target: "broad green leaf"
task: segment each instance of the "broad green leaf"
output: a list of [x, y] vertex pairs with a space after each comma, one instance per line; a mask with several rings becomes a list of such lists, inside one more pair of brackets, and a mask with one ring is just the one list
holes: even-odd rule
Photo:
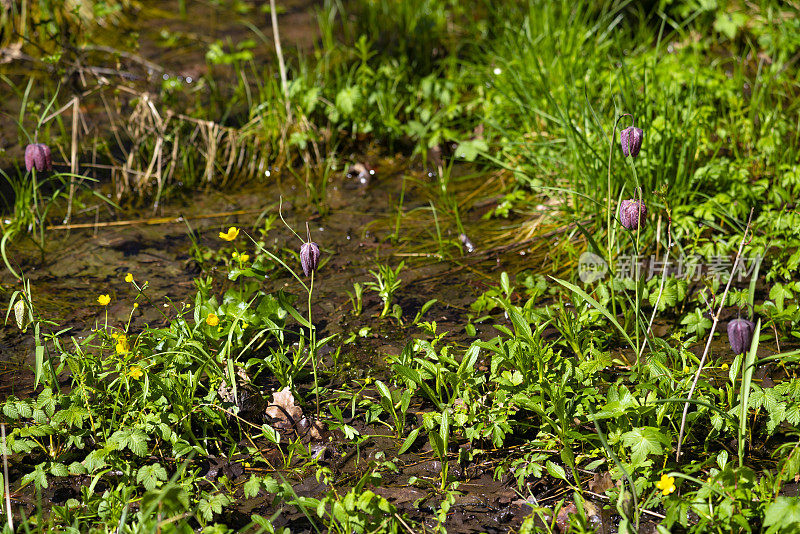
[[546, 468], [548, 472], [552, 477], [566, 481], [568, 481], [564, 468], [560, 466], [549, 460], [546, 463]]
[[399, 449], [397, 454], [400, 455], [406, 452], [413, 444], [416, 440], [422, 428], [423, 427], [419, 427], [415, 429], [408, 435], [400, 449]]
[[140, 483], [148, 492], [156, 488], [163, 482], [165, 482], [168, 478], [166, 470], [158, 463], [150, 465], [146, 465], [140, 468], [137, 473], [136, 478], [137, 483]]
[[244, 485], [243, 489], [245, 498], [253, 498], [257, 496], [261, 488], [261, 478], [252, 473], [250, 478]]
[[669, 447], [670, 443], [670, 439], [659, 429], [654, 427], [639, 427], [623, 434], [621, 437], [625, 446], [631, 449], [631, 462], [635, 465], [643, 463], [649, 454], [658, 455], [663, 454], [663, 447]]
[[50, 465], [50, 473], [55, 476], [64, 477], [69, 475], [69, 471], [66, 465], [61, 463], [55, 462]]
[[800, 528], [800, 499], [793, 497], [778, 496], [776, 500], [768, 505], [765, 512], [763, 526], [768, 527], [767, 534], [771, 534], [777, 532], [797, 532]]

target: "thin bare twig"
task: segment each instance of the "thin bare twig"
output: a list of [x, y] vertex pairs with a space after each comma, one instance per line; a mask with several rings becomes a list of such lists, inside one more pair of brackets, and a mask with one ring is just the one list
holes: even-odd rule
[[690, 403], [697, 384], [710, 349], [710, 346], [732, 282], [734, 273], [738, 266], [738, 262], [745, 244], [747, 242], [747, 236], [751, 226], [754, 208], [751, 208], [748, 219], [737, 254], [734, 260], [730, 276], [721, 299], [717, 311], [714, 315], [712, 325], [705, 348], [686, 400], [682, 415], [676, 454], [676, 462], [680, 461], [681, 452], [686, 420]]
[[287, 122], [291, 123], [292, 119], [291, 108], [289, 97], [286, 69], [283, 57], [281, 44], [278, 27], [277, 10], [275, 0], [270, 0], [270, 13], [276, 52], [278, 60], [283, 92], [284, 93], [287, 117]]
[[667, 226], [668, 243], [665, 252], [664, 269], [662, 273], [662, 279], [660, 283], [659, 291], [649, 322], [647, 329], [644, 334], [644, 339], [638, 354], [643, 352], [648, 339], [647, 337], [651, 330], [663, 293], [667, 276], [669, 257], [670, 251], [673, 245], [671, 233], [671, 218], [670, 216]]

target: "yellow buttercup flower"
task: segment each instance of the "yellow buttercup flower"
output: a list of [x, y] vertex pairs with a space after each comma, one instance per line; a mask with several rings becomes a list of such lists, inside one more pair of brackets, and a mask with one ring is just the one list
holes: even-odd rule
[[241, 253], [243, 254], [239, 254], [238, 257], [239, 261], [243, 263], [247, 262], [249, 259], [249, 255], [247, 254]]
[[210, 313], [206, 318], [206, 324], [210, 326], [217, 326], [219, 323], [219, 318], [216, 314], [212, 313]]
[[239, 253], [236, 251], [235, 250], [232, 254], [232, 258], [234, 258], [234, 259], [238, 257]]
[[130, 369], [128, 376], [136, 380], [140, 379], [144, 374], [144, 372], [140, 367], [136, 366], [135, 366]]
[[117, 339], [117, 343], [115, 347], [115, 351], [119, 354], [123, 354], [128, 352], [129, 348], [128, 342], [126, 336], [120, 335]]
[[110, 302], [111, 298], [109, 294], [103, 294], [98, 297], [97, 300], [98, 303], [103, 306], [107, 306]]
[[728, 369], [729, 367], [730, 366], [726, 363], [723, 363], [721, 366], [721, 368], [723, 371]]
[[227, 241], [233, 241], [237, 237], [240, 232], [238, 228], [234, 227], [230, 227], [227, 232], [220, 232], [219, 235], [220, 238]]
[[137, 308], [139, 307], [139, 303], [134, 303], [133, 306], [133, 308]]
[[134, 279], [132, 273], [128, 272], [124, 278], [125, 282], [129, 283], [133, 283]]
[[666, 496], [667, 495], [675, 491], [676, 487], [674, 483], [675, 481], [674, 477], [663, 474], [661, 477], [660, 481], [656, 483], [656, 489], [662, 490], [662, 494]]

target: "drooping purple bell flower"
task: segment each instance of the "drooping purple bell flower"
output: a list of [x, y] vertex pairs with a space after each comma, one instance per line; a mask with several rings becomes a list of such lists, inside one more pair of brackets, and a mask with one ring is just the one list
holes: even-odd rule
[[638, 156], [641, 148], [643, 137], [643, 130], [634, 126], [631, 126], [620, 131], [620, 139], [623, 155], [626, 157], [630, 156], [634, 157]]
[[647, 208], [641, 200], [635, 199], [628, 199], [621, 202], [619, 211], [619, 215], [622, 226], [629, 230], [635, 230], [642, 224], [647, 213]]
[[742, 318], [738, 318], [729, 322], [727, 327], [728, 339], [734, 354], [741, 354], [750, 348], [755, 326], [753, 322]]
[[26, 169], [29, 173], [34, 168], [37, 172], [52, 171], [52, 165], [51, 150], [46, 144], [40, 143], [26, 145], [24, 160]]
[[301, 247], [300, 254], [301, 266], [306, 277], [309, 276], [312, 272], [316, 271], [319, 261], [320, 255], [320, 251], [317, 244], [309, 241], [304, 243]]

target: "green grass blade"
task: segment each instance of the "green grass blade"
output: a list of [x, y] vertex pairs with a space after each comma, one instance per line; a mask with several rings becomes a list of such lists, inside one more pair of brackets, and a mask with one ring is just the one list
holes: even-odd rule
[[551, 277], [553, 280], [572, 291], [582, 298], [607, 318], [618, 330], [634, 351], [637, 351], [637, 346], [631, 339], [624, 329], [606, 307], [601, 304], [583, 290], [571, 283], [557, 278]]

